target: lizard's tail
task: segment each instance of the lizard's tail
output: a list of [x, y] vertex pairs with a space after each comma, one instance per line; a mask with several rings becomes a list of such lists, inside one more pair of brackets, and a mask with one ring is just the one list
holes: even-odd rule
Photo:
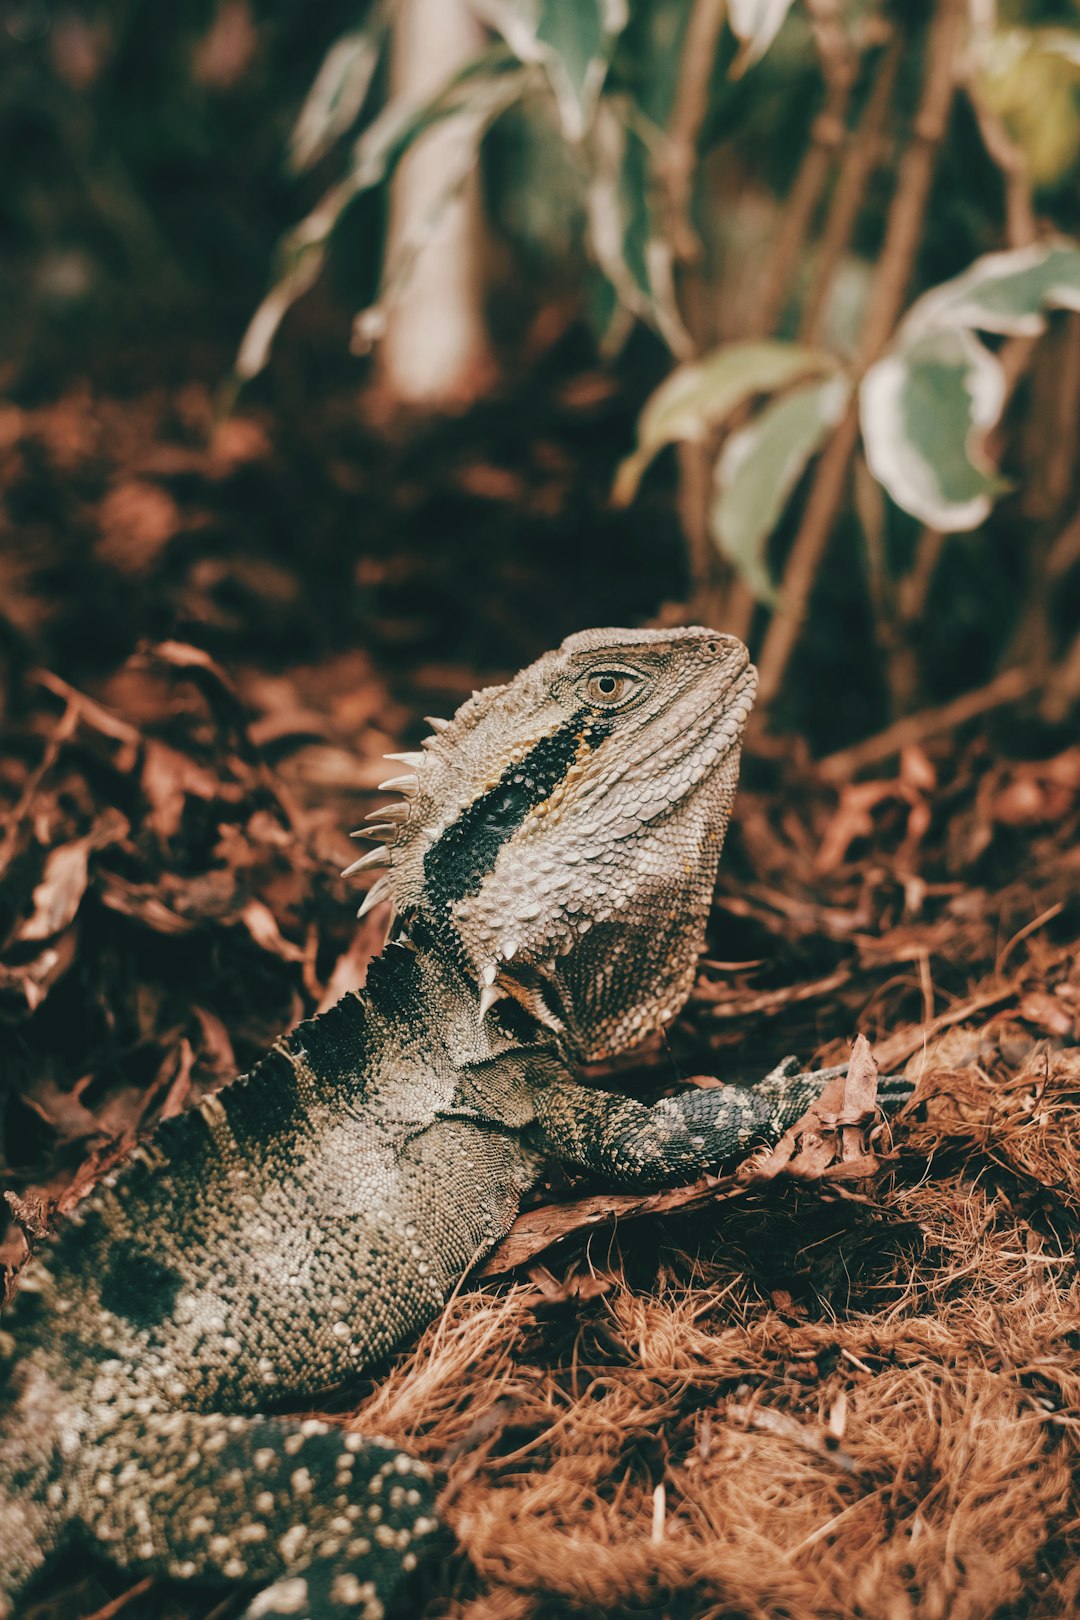
[[245, 1613], [247, 1620], [269, 1620], [278, 1616], [380, 1620], [386, 1602], [416, 1566], [420, 1547], [436, 1527], [432, 1486], [427, 1469], [386, 1442], [367, 1440], [321, 1420], [173, 1412], [118, 1423], [87, 1455], [80, 1519], [112, 1562], [154, 1573], [214, 1583], [243, 1583], [259, 1587]]

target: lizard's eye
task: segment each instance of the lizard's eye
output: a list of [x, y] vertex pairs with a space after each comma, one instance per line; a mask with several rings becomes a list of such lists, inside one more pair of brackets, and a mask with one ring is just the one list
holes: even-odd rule
[[635, 676], [621, 670], [598, 670], [589, 675], [585, 684], [585, 690], [589, 701], [600, 706], [613, 707], [622, 704], [635, 693], [640, 685], [640, 680]]

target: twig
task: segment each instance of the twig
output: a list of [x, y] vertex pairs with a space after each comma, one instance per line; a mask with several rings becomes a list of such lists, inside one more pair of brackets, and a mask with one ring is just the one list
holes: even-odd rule
[[936, 1035], [949, 1028], [1014, 997], [1016, 993], [1015, 986], [1007, 986], [975, 997], [954, 1007], [925, 1024], [921, 1024], [906, 1031], [900, 1031], [885, 1040], [875, 1044], [874, 1052], [880, 1069], [888, 1071], [911, 1056]]
[[773, 331], [784, 312], [803, 247], [818, 210], [837, 153], [845, 138], [847, 110], [858, 69], [857, 58], [832, 6], [815, 0], [809, 7], [814, 38], [826, 88], [825, 103], [812, 125], [811, 139], [784, 204], [780, 225], [763, 275], [749, 336], [764, 336]]
[[838, 265], [848, 250], [867, 186], [881, 159], [881, 139], [886, 115], [891, 102], [902, 52], [902, 39], [895, 34], [882, 57], [873, 85], [857, 124], [848, 141], [822, 234], [812, 285], [804, 306], [799, 336], [807, 344], [818, 344], [827, 297]]
[[678, 513], [686, 543], [690, 570], [694, 614], [702, 623], [712, 624], [721, 617], [721, 561], [707, 526], [712, 484], [711, 462], [716, 447], [693, 441], [678, 444]]
[[[669, 126], [667, 148], [657, 168], [667, 193], [672, 248], [675, 260], [689, 271], [682, 288], [685, 322], [696, 349], [701, 347], [701, 322], [692, 316], [704, 308], [696, 271], [702, 257], [702, 246], [690, 220], [693, 178], [698, 156], [698, 143], [708, 108], [710, 81], [726, 10], [725, 0], [695, 0], [684, 38], [678, 83]], [[679, 478], [679, 515], [688, 550], [693, 602], [701, 622], [713, 622], [715, 599], [719, 592], [719, 559], [708, 532], [707, 516], [711, 485], [710, 462], [705, 445], [685, 443], [678, 446]]]
[[[923, 92], [909, 145], [901, 161], [896, 190], [889, 213], [884, 244], [860, 340], [857, 369], [860, 374], [878, 358], [892, 334], [912, 274], [939, 147], [944, 139], [955, 91], [955, 61], [964, 14], [961, 0], [939, 0], [928, 46]], [[821, 458], [781, 586], [781, 603], [770, 624], [760, 658], [762, 713], [774, 702], [803, 623], [809, 596], [842, 502], [859, 433], [857, 401], [855, 397]]]
[[1080, 633], [1078, 633], [1062, 658], [1048, 677], [1047, 690], [1040, 709], [1041, 716], [1048, 724], [1059, 724], [1065, 720], [1080, 699]]
[[[826, 103], [813, 124], [810, 142], [786, 200], [780, 226], [762, 278], [763, 286], [750, 327], [750, 336], [765, 336], [774, 330], [786, 307], [807, 236], [820, 205], [839, 148], [847, 133], [845, 119], [857, 72], [857, 58], [831, 6], [824, 6], [817, 0], [811, 9], [815, 40], [826, 86]], [[758, 602], [743, 579], [734, 578], [721, 620], [722, 629], [747, 641]], [[853, 148], [849, 135], [847, 160], [837, 182], [837, 195], [845, 183], [845, 173]]]
[[716, 1000], [700, 993], [695, 997], [707, 1007], [708, 1016], [715, 1020], [741, 1018], [756, 1014], [777, 1012], [781, 1007], [822, 997], [844, 986], [852, 976], [851, 967], [844, 965], [825, 977], [804, 984], [794, 985], [750, 995], [736, 995], [726, 1000]]
[[1022, 150], [1011, 140], [1001, 119], [979, 97], [975, 77], [969, 76], [965, 89], [979, 127], [984, 147], [1001, 172], [1004, 184], [1006, 236], [1011, 247], [1022, 247], [1036, 241], [1037, 229], [1031, 183], [1026, 159]]
[[1041, 672], [1029, 667], [1014, 667], [999, 675], [985, 686], [962, 695], [941, 706], [903, 717], [885, 730], [850, 747], [827, 756], [818, 762], [817, 769], [823, 779], [832, 782], [845, 782], [866, 766], [878, 763], [936, 734], [952, 730], [983, 714], [1020, 700], [1041, 684], [1044, 678]]
[[694, 264], [701, 258], [701, 243], [690, 221], [690, 205], [699, 136], [707, 113], [710, 81], [726, 10], [725, 0], [695, 0], [685, 35], [677, 89], [669, 127], [669, 141], [661, 172], [666, 185], [670, 214], [671, 239], [676, 260], [685, 264]]

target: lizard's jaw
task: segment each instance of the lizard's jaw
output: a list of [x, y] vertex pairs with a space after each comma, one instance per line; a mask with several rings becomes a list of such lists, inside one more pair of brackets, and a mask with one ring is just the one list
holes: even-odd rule
[[388, 841], [359, 864], [391, 866], [387, 886], [377, 885], [364, 909], [389, 889], [407, 929], [420, 921], [439, 947], [477, 986], [480, 1018], [501, 995], [511, 994], [586, 1056], [630, 1045], [674, 1015], [689, 992], [734, 791], [740, 743], [757, 681], [744, 647], [732, 638], [701, 628], [668, 632], [590, 632], [574, 637], [502, 688], [478, 694], [414, 754], [393, 756], [410, 769], [387, 785], [406, 795], [377, 829]]
[[756, 672], [746, 664], [719, 689], [692, 692], [670, 710], [668, 734], [623, 759], [608, 792], [588, 794], [557, 817], [535, 816], [501, 850], [488, 879], [451, 909], [452, 926], [480, 987], [482, 1016], [501, 994], [513, 996], [539, 1021], [562, 1033], [582, 1058], [594, 1059], [628, 1047], [664, 1026], [682, 1007], [692, 987], [736, 783], [741, 739], [756, 683]]

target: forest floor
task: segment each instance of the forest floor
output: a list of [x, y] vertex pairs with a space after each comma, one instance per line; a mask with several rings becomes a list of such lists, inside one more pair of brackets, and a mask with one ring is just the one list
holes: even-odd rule
[[[949, 1620], [1062, 1616], [1080, 1608], [1080, 1341], [1075, 1252], [1080, 1218], [1080, 746], [1026, 756], [1021, 739], [981, 723], [909, 748], [860, 780], [823, 772], [800, 747], [749, 755], [696, 991], [669, 1038], [595, 1078], [642, 1095], [763, 1073], [789, 1051], [807, 1062], [844, 1062], [856, 1031], [868, 1036], [882, 1066], [917, 1078], [916, 1100], [854, 1160], [842, 1139], [763, 1179], [711, 1183], [665, 1200], [617, 1200], [593, 1185], [544, 1184], [513, 1235], [419, 1342], [361, 1389], [356, 1420], [435, 1464], [449, 1536], [418, 1590], [416, 1612], [468, 1620], [623, 1614]], [[10, 524], [0, 548], [0, 995], [3, 1171], [28, 1225], [69, 1204], [144, 1130], [246, 1067], [290, 1024], [361, 982], [386, 922], [376, 911], [357, 929], [348, 832], [376, 802], [385, 751], [416, 742], [425, 711], [444, 712], [578, 627], [642, 621], [683, 589], [677, 528], [664, 497], [612, 514], [602, 445], [623, 443], [626, 415], [608, 379], [592, 374], [553, 389], [525, 432], [497, 409], [424, 442], [380, 448], [350, 396], [282, 420], [267, 410], [218, 422], [200, 384], [105, 396], [83, 387], [0, 413], [0, 485]], [[72, 1553], [27, 1612], [47, 1616], [231, 1616], [238, 1602], [130, 1578]], [[17, 1265], [24, 1239], [12, 1223], [3, 1259]]]

